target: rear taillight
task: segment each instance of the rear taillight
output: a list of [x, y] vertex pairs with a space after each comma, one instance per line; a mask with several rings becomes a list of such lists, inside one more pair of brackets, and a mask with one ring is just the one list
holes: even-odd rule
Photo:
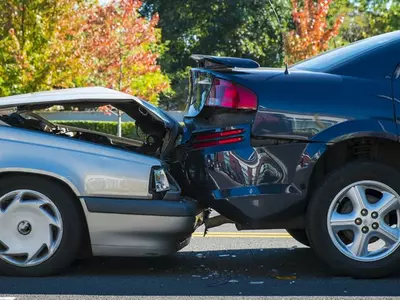
[[152, 192], [156, 193], [165, 192], [169, 190], [170, 188], [169, 182], [166, 174], [164, 169], [160, 167], [153, 167], [152, 170], [152, 175], [151, 177], [153, 182], [151, 182]]
[[197, 149], [201, 148], [205, 148], [214, 146], [230, 144], [240, 142], [245, 138], [239, 135], [244, 133], [244, 129], [236, 129], [234, 130], [228, 130], [219, 132], [215, 132], [211, 133], [210, 132], [202, 133], [198, 133], [194, 138], [193, 147]]
[[195, 137], [195, 141], [199, 141], [210, 140], [218, 138], [222, 138], [224, 137], [238, 135], [243, 133], [245, 131], [242, 129], [237, 129], [235, 130], [231, 130], [223, 131], [215, 133], [208, 133], [200, 134]]
[[219, 107], [229, 108], [234, 109], [253, 110], [257, 110], [257, 97], [255, 93], [249, 89], [232, 82], [214, 77], [211, 89], [206, 102], [206, 106]]
[[194, 144], [194, 148], [198, 149], [199, 148], [204, 148], [221, 145], [236, 143], [241, 141], [244, 139], [241, 137], [237, 137], [233, 138], [230, 138], [222, 140], [210, 141], [206, 142], [196, 143]]

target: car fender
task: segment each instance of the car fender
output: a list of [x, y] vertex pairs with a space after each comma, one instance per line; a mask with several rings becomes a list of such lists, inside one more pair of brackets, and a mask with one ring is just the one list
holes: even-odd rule
[[332, 144], [343, 141], [349, 139], [365, 137], [376, 137], [383, 138], [391, 140], [396, 141], [398, 140], [397, 131], [396, 125], [393, 119], [389, 120], [367, 119], [363, 119], [361, 120], [350, 120], [333, 125], [318, 133], [311, 138], [309, 142], [322, 142]]
[[6, 173], [22, 173], [36, 175], [41, 175], [53, 178], [66, 184], [73, 192], [77, 197], [81, 196], [81, 192], [78, 190], [77, 185], [76, 185], [66, 178], [56, 173], [55, 173], [40, 169], [36, 169], [21, 167], [6, 167], [0, 169], [0, 176], [5, 174]]
[[352, 120], [339, 123], [322, 131], [310, 139], [301, 156], [300, 157], [293, 181], [295, 186], [308, 188], [309, 183], [316, 164], [317, 164], [319, 160], [326, 152], [330, 147], [338, 143], [358, 138], [381, 138], [397, 142], [398, 140], [396, 125], [392, 120], [375, 120], [369, 119], [367, 120]]

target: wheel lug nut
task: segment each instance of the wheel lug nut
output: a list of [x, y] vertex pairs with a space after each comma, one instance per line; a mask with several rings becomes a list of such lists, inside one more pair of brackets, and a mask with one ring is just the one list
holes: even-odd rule
[[375, 222], [375, 223], [372, 224], [372, 228], [376, 230], [377, 229], [379, 228], [379, 224]]
[[376, 212], [372, 212], [371, 217], [372, 215], [372, 218], [376, 219], [378, 217], [378, 213]]
[[368, 233], [369, 232], [369, 228], [365, 226], [362, 228], [362, 232], [364, 233]]
[[355, 221], [356, 226], [357, 225], [361, 225], [362, 224], [362, 220], [359, 218], [358, 217]]
[[368, 214], [368, 210], [366, 209], [362, 209], [361, 212], [362, 215], [365, 216]]

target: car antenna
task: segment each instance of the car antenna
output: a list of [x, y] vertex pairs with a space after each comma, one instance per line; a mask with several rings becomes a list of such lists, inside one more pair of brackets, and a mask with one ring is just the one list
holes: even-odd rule
[[269, 3], [277, 20], [281, 32], [281, 36], [282, 48], [284, 59], [285, 69], [284, 73], [285, 75], [289, 75], [290, 73], [288, 64], [285, 57], [285, 42], [284, 33], [281, 20], [280, 19], [271, 0], [268, 0]]
[[288, 65], [288, 64], [285, 60], [285, 69], [284, 73], [285, 75], [289, 75], [290, 73]]

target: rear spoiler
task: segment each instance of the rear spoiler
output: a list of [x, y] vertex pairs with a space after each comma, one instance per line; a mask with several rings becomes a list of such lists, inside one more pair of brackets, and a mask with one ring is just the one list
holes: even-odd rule
[[228, 68], [259, 68], [260, 66], [256, 61], [249, 59], [244, 58], [228, 57], [224, 57], [205, 55], [194, 54], [190, 57], [197, 62], [199, 68], [211, 69]]

